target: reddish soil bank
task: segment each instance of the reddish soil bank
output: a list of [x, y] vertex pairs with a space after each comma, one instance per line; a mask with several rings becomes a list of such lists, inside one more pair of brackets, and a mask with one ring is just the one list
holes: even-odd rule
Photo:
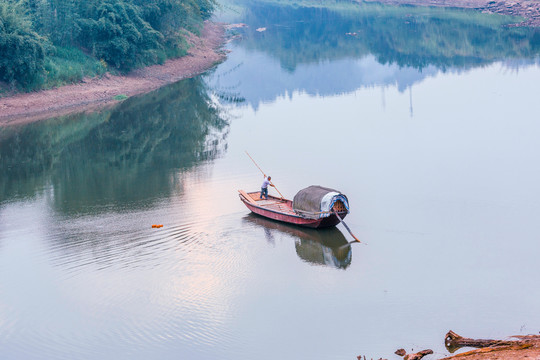
[[514, 345], [488, 347], [472, 350], [462, 353], [441, 359], [442, 360], [513, 360], [522, 359], [535, 360], [540, 359], [540, 336], [536, 335], [533, 335], [524, 337], [528, 340], [518, 342]]
[[[481, 339], [476, 339], [464, 338], [450, 330], [445, 337], [445, 343], [447, 350], [454, 351], [464, 348], [475, 348], [477, 349], [471, 350], [447, 357], [442, 358], [434, 356], [432, 350], [428, 349], [416, 352], [413, 350], [409, 353], [403, 348], [396, 351], [396, 355], [403, 357], [403, 360], [431, 360], [435, 358], [442, 360], [515, 360], [519, 359], [536, 360], [540, 359], [540, 335], [522, 335], [512, 336], [505, 340]], [[366, 356], [358, 355], [357, 360], [367, 360]]]
[[526, 19], [523, 21], [512, 26], [540, 26], [540, 1], [536, 0], [363, 0], [390, 4], [404, 4], [420, 6], [434, 6], [476, 9], [488, 13], [497, 13], [507, 15], [520, 16]]
[[86, 110], [93, 110], [117, 103], [114, 97], [123, 94], [130, 96], [148, 92], [171, 83], [200, 74], [225, 59], [225, 52], [219, 51], [225, 40], [225, 29], [223, 24], [206, 21], [200, 37], [193, 36], [188, 40], [192, 46], [185, 57], [168, 60], [162, 65], [149, 66], [135, 71], [125, 76], [118, 76], [107, 74], [99, 78], [85, 79], [80, 83], [64, 86], [54, 89], [30, 93], [21, 93], [6, 97], [0, 98], [0, 126], [25, 123]]

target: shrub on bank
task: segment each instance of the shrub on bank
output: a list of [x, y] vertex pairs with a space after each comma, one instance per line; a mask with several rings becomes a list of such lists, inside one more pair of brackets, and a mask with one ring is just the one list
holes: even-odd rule
[[80, 43], [86, 45], [94, 57], [104, 59], [107, 63], [123, 71], [129, 70], [135, 67], [147, 64], [158, 63], [159, 53], [163, 51], [163, 35], [154, 29], [141, 17], [141, 13], [137, 7], [121, 0], [103, 0], [105, 1], [93, 2], [89, 7], [88, 18], [78, 21], [82, 31], [79, 36]]
[[10, 83], [17, 82], [24, 87], [30, 88], [41, 82], [41, 78], [44, 70], [44, 59], [45, 55], [44, 44], [46, 40], [40, 37], [37, 33], [32, 30], [31, 24], [22, 6], [17, 3], [3, 2], [0, 5], [0, 80]]
[[0, 5], [0, 80], [25, 90], [56, 86], [78, 81], [85, 77], [99, 75], [108, 70], [125, 72], [138, 67], [164, 62], [167, 58], [183, 56], [187, 53], [188, 45], [185, 39], [185, 30], [196, 33], [200, 30], [203, 21], [211, 15], [215, 4], [214, 0], [93, 0], [85, 1], [63, 0], [1, 0]]
[[45, 71], [44, 87], [49, 88], [80, 81], [86, 77], [92, 77], [104, 74], [107, 70], [106, 64], [102, 61], [83, 53], [80, 49], [72, 47], [56, 47], [45, 59], [44, 65]]

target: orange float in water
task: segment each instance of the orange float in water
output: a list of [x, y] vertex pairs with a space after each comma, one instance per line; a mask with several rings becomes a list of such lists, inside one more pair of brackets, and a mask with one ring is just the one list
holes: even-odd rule
[[158, 225], [154, 224], [153, 226], [152, 224], [152, 228], [160, 228], [164, 226], [162, 224]]

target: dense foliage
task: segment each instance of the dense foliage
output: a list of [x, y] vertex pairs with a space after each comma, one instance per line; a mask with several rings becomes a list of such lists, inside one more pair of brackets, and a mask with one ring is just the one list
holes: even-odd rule
[[106, 68], [126, 71], [140, 66], [162, 62], [169, 57], [185, 55], [187, 48], [187, 43], [184, 38], [186, 30], [197, 33], [203, 21], [211, 15], [215, 5], [214, 0], [91, 0], [87, 1], [69, 0], [3, 0], [0, 4], [0, 80], [28, 89], [44, 86], [52, 86], [105, 72]]
[[35, 81], [44, 72], [44, 56], [45, 52], [44, 47], [45, 40], [32, 30], [31, 23], [20, 5], [8, 3], [0, 3], [0, 80], [8, 82], [18, 81], [24, 84], [29, 84]]
[[158, 51], [162, 49], [163, 36], [141, 17], [141, 12], [135, 5], [117, 0], [93, 1], [87, 15], [88, 19], [81, 19], [79, 23], [81, 27], [80, 40], [90, 48], [93, 55], [120, 69], [129, 69], [139, 64], [152, 63], [158, 62]]

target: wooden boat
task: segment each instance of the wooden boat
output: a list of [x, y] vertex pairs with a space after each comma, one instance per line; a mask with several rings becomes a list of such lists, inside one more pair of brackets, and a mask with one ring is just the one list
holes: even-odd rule
[[271, 219], [291, 224], [313, 228], [320, 228], [329, 227], [337, 225], [340, 221], [335, 213], [342, 219], [348, 214], [348, 210], [341, 201], [336, 201], [331, 209], [336, 212], [329, 215], [330, 216], [314, 219], [304, 217], [293, 210], [292, 204], [292, 200], [284, 199], [274, 196], [268, 195], [268, 199], [260, 199], [260, 191], [247, 193], [243, 190], [239, 190], [239, 196], [243, 203], [255, 214]]

